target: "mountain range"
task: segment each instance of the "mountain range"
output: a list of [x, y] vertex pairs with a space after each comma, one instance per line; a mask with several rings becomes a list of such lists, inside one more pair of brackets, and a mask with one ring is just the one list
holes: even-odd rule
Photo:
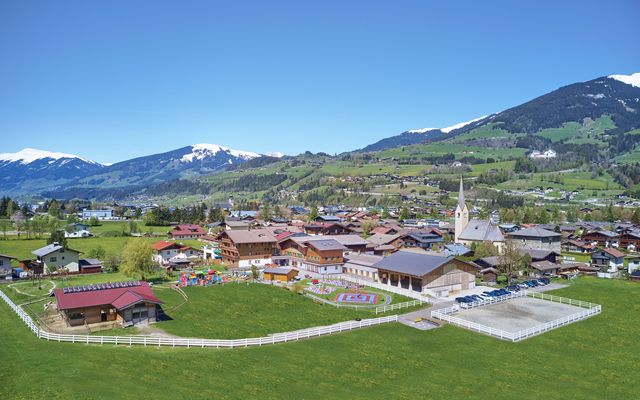
[[[610, 146], [615, 153], [606, 156], [616, 157], [623, 153], [633, 151], [637, 143], [636, 136], [625, 135], [640, 129], [640, 72], [630, 75], [611, 75], [568, 85], [509, 109], [445, 128], [426, 128], [409, 130], [373, 143], [353, 152], [346, 152], [339, 156], [365, 153], [380, 154], [394, 148], [441, 142], [479, 146], [520, 148], [524, 151], [552, 146], [562, 151], [582, 146], [584, 152], [597, 152], [604, 146], [609, 146], [610, 138], [619, 138], [617, 146]], [[28, 149], [15, 153], [0, 154], [0, 195], [36, 195], [71, 197], [104, 197], [106, 193], [115, 199], [143, 189], [176, 181], [182, 182], [239, 168], [260, 168], [282, 159], [282, 154], [262, 154], [232, 149], [212, 144], [196, 144], [163, 153], [146, 156], [107, 165], [103, 165], [75, 155]], [[420, 153], [420, 148], [414, 148], [413, 153]], [[296, 159], [288, 156], [284, 159]]]

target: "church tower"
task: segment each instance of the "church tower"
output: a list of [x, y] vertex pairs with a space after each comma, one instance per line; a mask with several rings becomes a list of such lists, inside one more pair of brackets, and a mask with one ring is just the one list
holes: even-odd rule
[[458, 202], [455, 212], [455, 231], [454, 242], [458, 243], [459, 236], [464, 229], [467, 225], [469, 221], [469, 212], [465, 202], [463, 187], [463, 181], [461, 176], [460, 181], [460, 187], [459, 191]]

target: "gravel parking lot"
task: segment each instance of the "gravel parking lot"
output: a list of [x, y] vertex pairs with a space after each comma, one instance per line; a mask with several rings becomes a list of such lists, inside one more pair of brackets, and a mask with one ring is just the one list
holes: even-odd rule
[[579, 307], [545, 300], [528, 297], [520, 297], [491, 305], [462, 310], [454, 314], [456, 317], [490, 327], [508, 332], [515, 332], [542, 324], [585, 310]]

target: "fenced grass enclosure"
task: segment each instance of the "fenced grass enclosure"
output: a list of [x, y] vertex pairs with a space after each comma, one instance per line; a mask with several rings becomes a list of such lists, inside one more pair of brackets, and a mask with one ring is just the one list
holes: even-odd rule
[[150, 346], [182, 347], [193, 348], [242, 348], [252, 346], [259, 346], [271, 344], [283, 343], [343, 332], [398, 321], [398, 315], [352, 321], [343, 322], [330, 325], [310, 328], [291, 332], [279, 333], [263, 337], [239, 339], [210, 339], [188, 338], [169, 338], [150, 336], [101, 336], [60, 334], [48, 332], [38, 326], [29, 315], [12, 301], [4, 292], [0, 290], [0, 296], [38, 338], [52, 341], [91, 344], [139, 345]]
[[[497, 298], [484, 301], [480, 301], [468, 304], [463, 307], [457, 304], [450, 307], [432, 311], [431, 317], [437, 319], [477, 332], [485, 334], [508, 341], [517, 342], [562, 326], [588, 318], [601, 312], [601, 305], [588, 302], [535, 292], [522, 291]], [[457, 316], [454, 314], [468, 310], [472, 310], [476, 308], [489, 307], [493, 305], [515, 300], [523, 297], [559, 303], [581, 308], [582, 310], [538, 325], [516, 331], [508, 331], [500, 329], [464, 319]]]

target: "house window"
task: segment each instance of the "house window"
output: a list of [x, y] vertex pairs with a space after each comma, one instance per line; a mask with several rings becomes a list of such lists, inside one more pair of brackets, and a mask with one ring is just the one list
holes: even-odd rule
[[50, 257], [50, 262], [56, 262], [57, 261], [56, 257]]
[[0, 266], [3, 266], [4, 264], [4, 260], [0, 259]]

